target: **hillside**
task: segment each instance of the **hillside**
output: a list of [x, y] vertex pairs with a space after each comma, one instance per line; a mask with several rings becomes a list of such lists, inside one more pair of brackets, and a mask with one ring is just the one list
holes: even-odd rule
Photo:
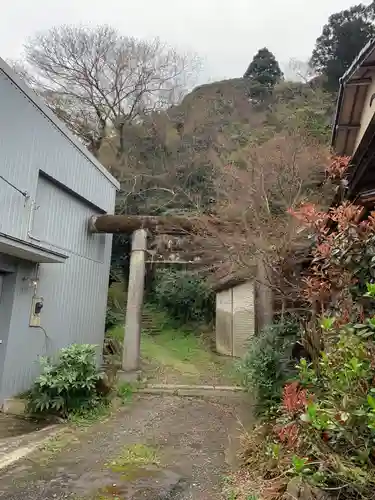
[[[288, 82], [279, 83], [266, 103], [250, 100], [248, 82], [242, 78], [212, 83], [198, 87], [186, 96], [180, 104], [146, 118], [142, 124], [128, 126], [124, 133], [126, 155], [119, 159], [112, 151], [116, 150], [108, 141], [101, 149], [101, 159], [121, 181], [123, 191], [118, 198], [118, 212], [137, 214], [162, 214], [188, 212], [220, 212], [220, 216], [238, 218], [243, 210], [251, 210], [255, 203], [251, 192], [261, 182], [272, 201], [273, 218], [285, 213], [295, 195], [294, 189], [295, 175], [299, 176], [297, 182], [311, 183], [310, 177], [315, 171], [324, 172], [324, 156], [328, 150], [324, 147], [329, 141], [331, 123], [335, 101], [317, 85]], [[225, 165], [231, 165], [240, 170], [244, 191], [240, 192], [231, 179], [225, 176]], [[248, 238], [244, 241], [237, 239], [242, 255], [250, 248]], [[121, 259], [125, 249], [115, 246], [114, 259]], [[269, 214], [263, 214], [260, 218], [272, 227]], [[300, 140], [305, 136], [314, 143], [306, 147]], [[223, 252], [216, 244], [209, 251], [215, 254]], [[296, 172], [292, 165], [297, 155], [300, 161]], [[288, 187], [280, 200], [280, 184]], [[278, 232], [272, 236], [278, 240], [283, 230], [281, 225]], [[258, 209], [263, 213], [262, 200], [257, 200]], [[227, 207], [232, 207], [229, 215]]]
[[[110, 138], [102, 147], [99, 158], [120, 180], [127, 193], [125, 211], [157, 212], [194, 205], [205, 206], [213, 195], [212, 181], [216, 170], [228, 163], [243, 166], [244, 158], [255, 145], [261, 144], [278, 134], [305, 132], [320, 142], [328, 143], [334, 103], [332, 97], [315, 85], [290, 82], [283, 82], [277, 85], [267, 102], [258, 103], [250, 100], [248, 82], [242, 78], [216, 82], [198, 87], [186, 96], [179, 105], [146, 117], [142, 124], [130, 125], [123, 130], [126, 154], [119, 159], [110, 143], [118, 138]], [[153, 191], [143, 197], [142, 192], [151, 187]], [[155, 186], [162, 188], [164, 192], [156, 190]]]

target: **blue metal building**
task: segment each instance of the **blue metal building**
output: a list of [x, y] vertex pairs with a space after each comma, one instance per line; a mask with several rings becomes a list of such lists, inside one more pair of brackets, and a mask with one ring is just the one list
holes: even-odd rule
[[0, 60], [0, 408], [5, 399], [28, 389], [39, 372], [39, 356], [52, 355], [61, 348], [73, 343], [90, 343], [101, 346], [103, 342], [112, 235], [88, 234], [88, 221], [91, 216], [106, 213], [113, 213], [118, 183], [98, 161], [80, 144], [31, 90], [25, 86], [4, 61]]

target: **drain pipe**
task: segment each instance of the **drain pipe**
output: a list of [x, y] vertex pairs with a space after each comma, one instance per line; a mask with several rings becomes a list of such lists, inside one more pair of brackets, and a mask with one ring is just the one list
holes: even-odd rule
[[35, 241], [40, 242], [40, 239], [32, 235], [32, 228], [34, 220], [35, 211], [39, 208], [34, 200], [31, 200], [31, 205], [30, 209], [28, 225], [27, 236], [30, 239]]

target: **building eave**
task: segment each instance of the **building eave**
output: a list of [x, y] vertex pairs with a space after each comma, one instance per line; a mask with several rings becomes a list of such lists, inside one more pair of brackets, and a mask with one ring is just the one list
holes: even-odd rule
[[0, 234], [0, 253], [37, 263], [64, 263], [69, 256], [65, 253], [59, 252], [50, 248], [29, 242], [1, 233]]
[[337, 154], [351, 156], [354, 150], [359, 127], [360, 119], [367, 93], [368, 87], [371, 83], [371, 78], [368, 78], [368, 72], [375, 70], [375, 39], [371, 39], [361, 51], [350, 67], [340, 80], [340, 84], [331, 139], [331, 145]]

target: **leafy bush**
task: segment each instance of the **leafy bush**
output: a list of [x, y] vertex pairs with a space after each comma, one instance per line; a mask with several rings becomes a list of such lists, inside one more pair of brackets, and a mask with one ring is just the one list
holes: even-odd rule
[[48, 358], [41, 359], [42, 372], [35, 382], [30, 392], [28, 410], [34, 413], [52, 413], [67, 417], [71, 412], [93, 408], [99, 403], [100, 397], [97, 388], [99, 383], [103, 376], [98, 372], [95, 361], [95, 346], [74, 344], [66, 348], [62, 349], [56, 362]]
[[[331, 208], [327, 214], [312, 204], [306, 204], [291, 212], [311, 232], [316, 244], [312, 252], [311, 266], [302, 281], [302, 295], [315, 313], [302, 335], [312, 363], [303, 358], [299, 364], [299, 374], [284, 386], [282, 400], [271, 418], [251, 435], [257, 437], [248, 448], [247, 464], [263, 471], [259, 482], [261, 492], [273, 490], [270, 500], [279, 499], [284, 492], [288, 481], [295, 476], [310, 487], [323, 489], [341, 500], [364, 499], [374, 498], [375, 474], [375, 287], [375, 211], [360, 223], [363, 212], [362, 207], [345, 202]], [[350, 158], [335, 158], [327, 171], [328, 178], [339, 179], [344, 177]], [[322, 315], [316, 323], [318, 312]]]
[[106, 318], [105, 327], [106, 331], [110, 329], [119, 324], [124, 322], [125, 313], [126, 307], [126, 299], [125, 284], [122, 282], [113, 282], [108, 291]]
[[255, 429], [248, 444], [246, 461], [249, 468], [255, 468], [261, 476], [259, 483], [262, 492], [265, 487], [274, 492], [269, 498], [273, 500], [279, 499], [289, 481], [295, 477], [314, 488], [318, 487], [336, 493], [331, 497], [345, 500], [373, 498], [375, 483], [375, 369], [374, 356], [375, 320], [368, 320], [361, 324], [341, 324], [324, 317], [320, 322], [325, 338], [325, 347], [317, 364], [311, 365], [304, 358], [299, 362], [297, 375], [284, 386], [281, 403], [275, 409], [271, 418]]
[[105, 324], [105, 330], [107, 331], [119, 324], [124, 322], [124, 314], [123, 314], [112, 309], [111, 308], [111, 307], [107, 305]]
[[296, 373], [292, 354], [293, 348], [300, 334], [300, 327], [298, 322], [294, 318], [289, 318], [282, 321], [270, 325], [261, 332], [258, 337], [253, 337], [249, 343], [248, 350], [243, 360], [240, 362], [239, 369], [242, 379], [242, 384], [250, 391], [256, 393], [258, 411], [262, 414], [281, 401], [282, 389], [286, 381]]
[[184, 323], [192, 321], [203, 322], [208, 322], [212, 320], [214, 316], [215, 306], [215, 298], [214, 294], [205, 281], [195, 273], [185, 270], [161, 269], [156, 272], [153, 297], [153, 301], [162, 309], [166, 310], [172, 318]]
[[[279, 409], [278, 422], [274, 429], [282, 447], [283, 458], [289, 456], [292, 465], [291, 474], [301, 476], [311, 484], [340, 491], [340, 498], [369, 498], [375, 486], [375, 456], [374, 452], [375, 434], [375, 366], [373, 360], [375, 350], [373, 340], [375, 330], [372, 323], [358, 324], [347, 324], [335, 328], [334, 322], [323, 319], [321, 323], [326, 337], [326, 344], [318, 365], [314, 367], [302, 359], [299, 365], [299, 379], [285, 387], [283, 401]], [[301, 468], [295, 466], [303, 461]]]

